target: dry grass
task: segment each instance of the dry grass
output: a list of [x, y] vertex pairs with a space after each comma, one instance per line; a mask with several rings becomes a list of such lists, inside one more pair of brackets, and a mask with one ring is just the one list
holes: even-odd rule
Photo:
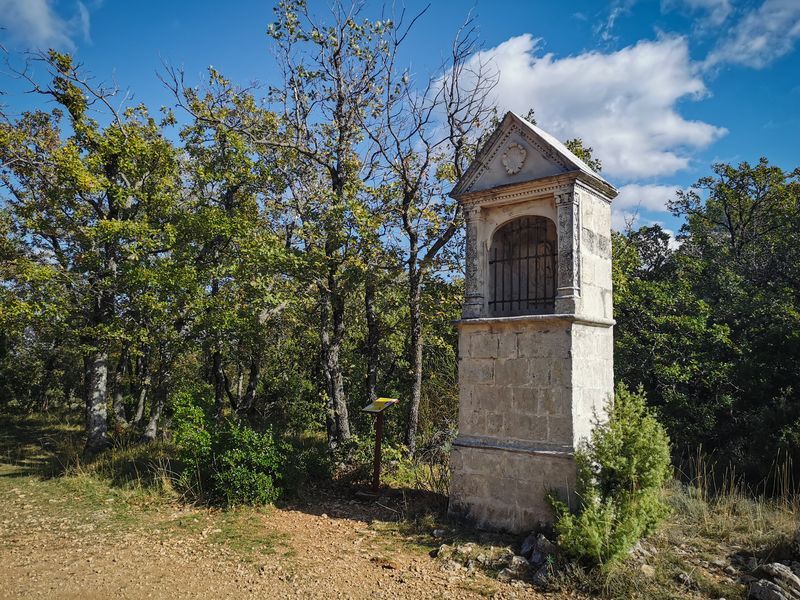
[[796, 528], [800, 507], [795, 497], [769, 499], [754, 497], [734, 488], [710, 498], [705, 489], [676, 484], [666, 492], [672, 513], [655, 534], [643, 542], [630, 557], [606, 573], [590, 572], [574, 567], [565, 569], [556, 584], [559, 589], [575, 589], [609, 598], [669, 599], [674, 598], [746, 598], [749, 576], [760, 564], [791, 558], [789, 542]]
[[[200, 534], [207, 543], [224, 546], [248, 562], [270, 553], [283, 542], [265, 526], [265, 509], [216, 510], [189, 506], [176, 488], [172, 449], [167, 443], [140, 445], [124, 435], [118, 436], [114, 447], [92, 462], [81, 461], [82, 439], [80, 427], [59, 416], [0, 417], [0, 493], [9, 500], [5, 520], [36, 519], [26, 525], [41, 529], [88, 528], [100, 536], [145, 528], [157, 528], [166, 539]], [[670, 598], [746, 598], [746, 578], [758, 565], [790, 557], [789, 543], [800, 514], [800, 500], [790, 493], [789, 469], [784, 465], [776, 466], [777, 494], [770, 499], [742, 486], [734, 477], [712, 488], [700, 462], [688, 484], [674, 484], [666, 493], [673, 512], [654, 535], [642, 543], [642, 548], [607, 573], [589, 572], [576, 567], [562, 566], [553, 587], [567, 595], [578, 593], [613, 598], [665, 599]], [[443, 496], [430, 492], [414, 495], [414, 503], [398, 501], [396, 521], [373, 525], [394, 549], [399, 545], [413, 546], [417, 552], [434, 550], [441, 543], [504, 547], [521, 541], [458, 528], [444, 521]], [[405, 487], [425, 487], [412, 471], [389, 475]], [[441, 528], [444, 534], [435, 538], [430, 533]]]

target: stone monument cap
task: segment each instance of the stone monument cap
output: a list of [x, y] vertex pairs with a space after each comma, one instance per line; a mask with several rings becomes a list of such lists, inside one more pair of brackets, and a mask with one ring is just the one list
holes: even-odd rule
[[595, 190], [608, 199], [614, 198], [618, 194], [616, 189], [552, 135], [509, 110], [494, 132], [482, 146], [468, 169], [450, 193], [451, 197], [458, 199], [469, 194], [504, 186], [569, 174]]

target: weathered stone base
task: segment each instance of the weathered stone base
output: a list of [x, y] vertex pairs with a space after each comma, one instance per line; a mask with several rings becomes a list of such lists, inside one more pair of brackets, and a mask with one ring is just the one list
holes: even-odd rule
[[451, 457], [452, 476], [450, 494], [449, 515], [480, 529], [518, 533], [528, 532], [543, 524], [552, 523], [554, 515], [546, 498], [553, 491], [562, 499], [570, 502], [574, 500], [575, 477], [575, 464], [571, 451], [525, 448], [520, 446], [504, 448], [494, 441], [460, 438], [455, 442]]
[[555, 314], [499, 318], [462, 320], [459, 324], [459, 434], [451, 459], [452, 478], [450, 512], [482, 528], [518, 532], [529, 531], [541, 522], [551, 522], [554, 518], [546, 497], [552, 490], [567, 501], [574, 495], [575, 468], [572, 451], [590, 436], [594, 423], [605, 420], [605, 410], [613, 394], [613, 321]]

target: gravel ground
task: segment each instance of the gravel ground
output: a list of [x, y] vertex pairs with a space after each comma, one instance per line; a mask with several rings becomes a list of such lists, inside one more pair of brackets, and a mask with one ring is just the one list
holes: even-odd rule
[[101, 490], [108, 498], [98, 497], [98, 490], [37, 478], [7, 464], [0, 467], [0, 598], [455, 598], [542, 598], [529, 585], [501, 583], [482, 573], [444, 570], [440, 562], [430, 557], [426, 548], [403, 534], [390, 520], [380, 520], [382, 508], [356, 501], [324, 497], [290, 508], [226, 512], [169, 502], [131, 506], [111, 488]]

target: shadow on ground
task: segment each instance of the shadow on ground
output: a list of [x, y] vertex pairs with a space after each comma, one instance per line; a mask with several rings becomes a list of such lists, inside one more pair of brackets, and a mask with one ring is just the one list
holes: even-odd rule
[[23, 415], [0, 415], [0, 461], [14, 468], [4, 470], [0, 476], [7, 477], [38, 476], [42, 478], [49, 478], [63, 474], [68, 467], [71, 453], [68, 449], [80, 443], [82, 436], [78, 427], [61, 418]]
[[[118, 447], [110, 449], [88, 464], [80, 460], [83, 438], [79, 417], [71, 414], [55, 415], [0, 415], [0, 462], [8, 467], [0, 471], [0, 477], [10, 478], [32, 476], [49, 479], [78, 471], [93, 472], [103, 477], [114, 487], [125, 488], [134, 485], [146, 488], [163, 486], [162, 478], [179, 470], [179, 465], [172, 457], [169, 445], [159, 442], [146, 445], [134, 443], [133, 436], [117, 435]], [[357, 521], [369, 526], [392, 529], [407, 542], [434, 552], [441, 544], [474, 542], [483, 544], [516, 545], [520, 540], [515, 536], [503, 536], [461, 527], [447, 519], [447, 496], [428, 491], [408, 488], [384, 487], [375, 498], [365, 497], [363, 486], [349, 483], [335, 482], [305, 486], [279, 503], [277, 507], [322, 517]]]
[[42, 479], [50, 479], [70, 474], [86, 473], [99, 475], [113, 487], [153, 489], [163, 487], [163, 479], [181, 466], [171, 459], [171, 448], [161, 441], [145, 444], [136, 443], [138, 436], [136, 432], [118, 432], [114, 437], [114, 445], [106, 451], [89, 460], [83, 459], [82, 452], [85, 439], [79, 415], [68, 413], [52, 413], [43, 415], [13, 414], [0, 414], [0, 462], [6, 466], [0, 473], [0, 477], [20, 477], [33, 476]]

